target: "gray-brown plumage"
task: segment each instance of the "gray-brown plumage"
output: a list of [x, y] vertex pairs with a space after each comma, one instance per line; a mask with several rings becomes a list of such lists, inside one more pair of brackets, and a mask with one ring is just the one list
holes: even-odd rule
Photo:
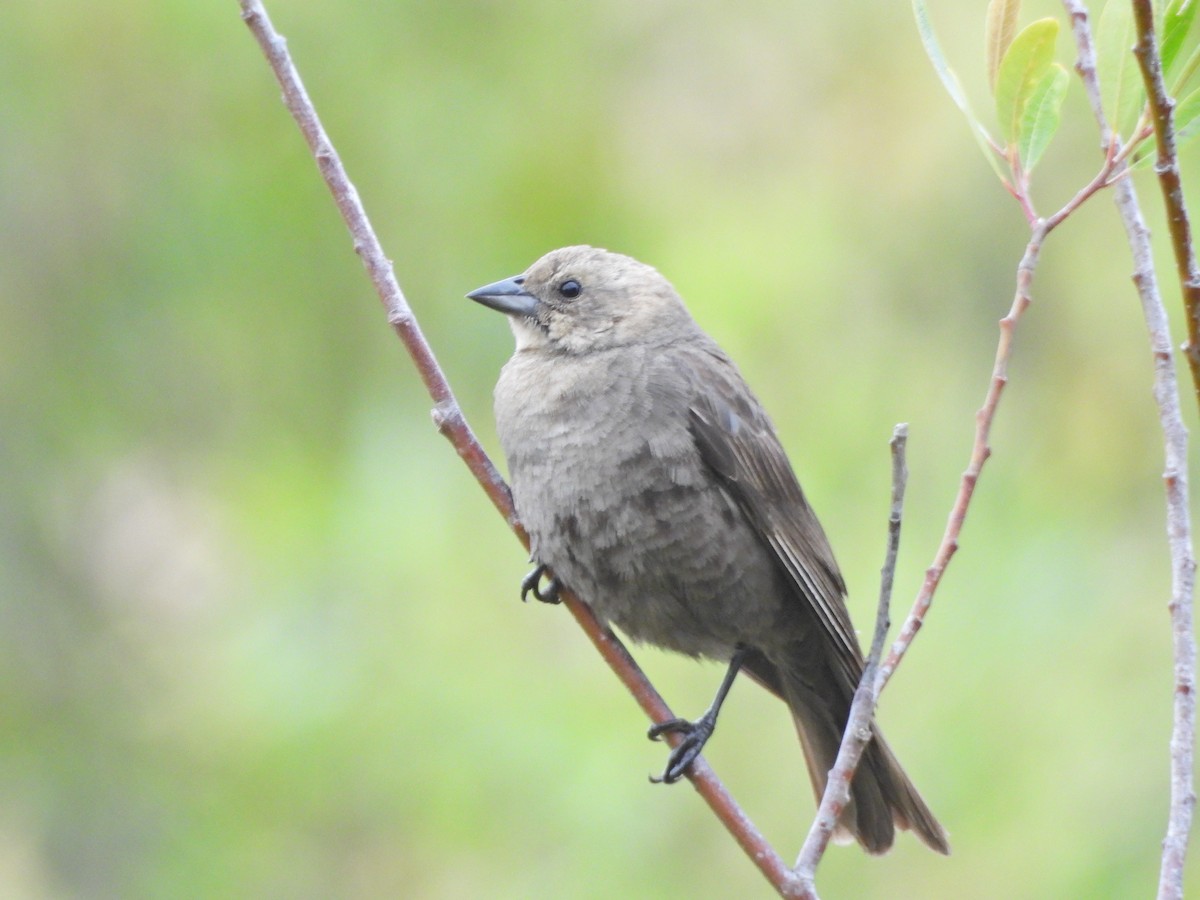
[[[730, 359], [695, 323], [672, 286], [655, 269], [625, 256], [583, 246], [553, 250], [522, 275], [475, 290], [469, 297], [508, 314], [517, 349], [503, 369], [494, 394], [497, 427], [509, 467], [517, 512], [529, 534], [533, 559], [540, 565], [525, 586], [542, 597], [536, 577], [544, 566], [633, 639], [695, 656], [732, 663], [713, 707], [694, 724], [680, 720], [658, 729], [684, 733], [661, 780], [679, 779], [711, 733], [724, 692], [740, 667], [788, 704], [793, 714], [815, 792], [820, 796], [836, 754], [864, 661], [843, 598], [846, 590], [826, 536], [805, 498], [771, 423]], [[893, 844], [894, 827], [911, 828], [934, 850], [949, 852], [945, 834], [876, 729], [852, 784], [851, 802], [838, 824], [841, 838], [855, 837], [869, 853], [883, 853]]]

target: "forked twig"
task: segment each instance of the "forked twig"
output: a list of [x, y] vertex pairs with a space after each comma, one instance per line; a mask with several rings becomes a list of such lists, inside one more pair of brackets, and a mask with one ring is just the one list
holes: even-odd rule
[[1111, 154], [1095, 176], [1052, 216], [1034, 221], [1031, 235], [1017, 268], [1014, 298], [1008, 313], [999, 320], [1000, 333], [992, 374], [983, 404], [976, 414], [975, 437], [967, 467], [962, 476], [942, 539], [911, 609], [888, 653], [876, 670], [877, 695], [889, 681], [922, 625], [946, 568], [959, 546], [958, 541], [982, 468], [991, 454], [990, 435], [1002, 394], [1008, 380], [1007, 372], [1017, 325], [1032, 302], [1031, 284], [1046, 239], [1051, 232], [1086, 201], [1111, 183], [1115, 162]]

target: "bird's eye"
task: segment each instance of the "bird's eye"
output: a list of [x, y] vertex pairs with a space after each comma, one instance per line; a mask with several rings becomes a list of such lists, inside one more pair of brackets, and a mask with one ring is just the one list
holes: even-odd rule
[[571, 299], [576, 297], [580, 294], [582, 289], [580, 283], [573, 279], [568, 279], [561, 283], [558, 288], [560, 295], [567, 299]]

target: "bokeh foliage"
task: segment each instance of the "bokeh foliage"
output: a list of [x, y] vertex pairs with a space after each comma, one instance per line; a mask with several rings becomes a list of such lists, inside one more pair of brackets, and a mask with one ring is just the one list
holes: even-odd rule
[[[640, 737], [645, 724], [562, 611], [516, 602], [524, 561], [515, 542], [430, 423], [427, 400], [388, 327], [235, 3], [10, 4], [0, 43], [0, 797], [0, 895], [18, 897], [731, 897], [768, 890], [688, 789], [648, 786], [664, 751]], [[480, 3], [275, 3], [271, 8], [470, 419], [491, 449], [490, 388], [511, 344], [504, 322], [461, 297], [559, 245], [588, 241], [649, 260], [674, 280], [703, 324], [729, 349], [768, 406], [841, 559], [859, 627], [868, 628], [884, 540], [891, 424], [911, 422], [909, 502], [896, 602], [906, 606], [935, 547], [962, 466], [1026, 230], [928, 66], [907, 3]], [[827, 897], [1130, 897], [1152, 892], [1166, 811], [1171, 678], [1161, 466], [1148, 351], [1116, 217], [1101, 196], [1052, 236], [1038, 274], [976, 504], [932, 615], [880, 710], [892, 743], [950, 832], [955, 855], [941, 860], [906, 838], [882, 860], [834, 848], [820, 879]], [[739, 683], [708, 757], [785, 856], [800, 844], [812, 807], [799, 749], [780, 704]], [[1037, 168], [1045, 208], [1070, 196], [1098, 167], [1097, 137], [1073, 79], [1057, 136]], [[989, 98], [980, 2], [932, 4], [942, 46], [977, 109]], [[641, 650], [646, 667], [681, 714], [703, 710], [720, 669]], [[1146, 181], [1141, 196], [1154, 225], [1158, 190]], [[1027, 2], [1027, 22], [1060, 9]]]

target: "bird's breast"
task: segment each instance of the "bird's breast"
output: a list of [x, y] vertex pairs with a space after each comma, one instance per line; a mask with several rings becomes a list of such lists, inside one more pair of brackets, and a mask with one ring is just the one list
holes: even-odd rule
[[593, 605], [595, 611], [637, 639], [697, 655], [726, 656], [731, 646], [727, 623], [743, 618], [753, 628], [755, 598], [771, 593], [771, 574], [746, 578], [740, 567], [749, 562], [751, 571], [771, 573], [771, 564], [752, 565], [763, 552], [734, 503], [703, 463], [689, 428], [686, 380], [672, 378], [672, 367], [627, 354], [585, 359], [542, 357], [520, 353], [507, 364], [496, 390], [496, 421], [509, 467], [517, 512], [530, 535], [534, 555]]

